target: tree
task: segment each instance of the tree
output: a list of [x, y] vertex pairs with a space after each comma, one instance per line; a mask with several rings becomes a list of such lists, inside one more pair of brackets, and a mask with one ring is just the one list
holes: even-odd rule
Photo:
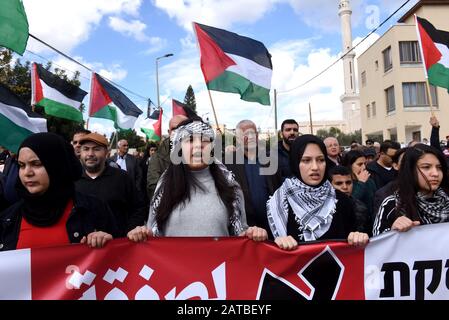
[[[146, 144], [142, 137], [138, 135], [134, 129], [130, 130], [119, 130], [118, 133], [118, 139], [117, 141], [124, 139], [128, 141], [129, 148], [134, 148], [138, 149], [144, 147]], [[113, 135], [111, 135], [111, 140], [112, 142]], [[114, 146], [112, 147], [115, 147], [115, 143]]]
[[191, 85], [189, 85], [187, 89], [186, 94], [184, 100], [184, 104], [185, 104], [189, 107], [196, 113], [196, 102], [195, 95], [193, 89]]
[[[31, 65], [30, 61], [26, 61], [23, 65], [20, 59], [16, 60], [13, 67], [11, 66], [13, 56], [11, 50], [0, 51], [0, 82], [5, 85], [22, 99], [26, 104], [31, 104]], [[80, 123], [64, 119], [49, 116], [45, 114], [43, 108], [37, 106], [35, 109], [36, 112], [42, 114], [47, 120], [47, 125], [48, 131], [56, 133], [62, 136], [68, 141], [70, 141], [75, 131], [80, 128], [84, 128], [84, 121]], [[76, 71], [72, 78], [69, 78], [64, 70], [57, 68], [55, 68], [53, 73], [62, 79], [70, 83], [79, 87], [81, 83], [79, 80], [80, 73]], [[50, 70], [53, 64], [49, 62], [45, 65], [45, 69]], [[81, 112], [84, 112], [85, 106], [81, 105]]]
[[340, 145], [344, 146], [348, 146], [350, 145], [352, 141], [356, 141], [360, 144], [362, 139], [361, 130], [357, 130], [354, 132], [347, 134], [343, 133], [340, 129], [333, 127], [332, 127], [328, 129], [322, 129], [318, 130], [316, 134], [319, 138], [324, 139], [327, 137], [335, 137], [339, 141]]

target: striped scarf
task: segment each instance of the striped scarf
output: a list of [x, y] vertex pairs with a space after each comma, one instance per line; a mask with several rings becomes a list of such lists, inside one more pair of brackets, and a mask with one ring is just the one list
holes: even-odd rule
[[335, 190], [329, 181], [318, 187], [312, 187], [305, 184], [296, 177], [292, 177], [285, 180], [281, 187], [272, 196], [267, 203], [267, 214], [270, 228], [275, 238], [280, 237], [287, 236], [287, 227], [289, 207], [291, 207], [296, 221], [299, 226], [299, 239], [306, 241], [312, 241], [318, 239], [329, 230], [336, 208], [337, 200]]

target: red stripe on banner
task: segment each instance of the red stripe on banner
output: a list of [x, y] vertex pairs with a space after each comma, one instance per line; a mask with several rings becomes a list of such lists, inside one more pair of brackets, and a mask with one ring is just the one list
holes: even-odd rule
[[196, 32], [200, 49], [201, 57], [201, 67], [206, 83], [207, 83], [214, 79], [224, 72], [229, 66], [236, 65], [236, 63], [227, 55], [224, 52], [209, 36], [206, 32], [199, 27], [198, 24], [194, 23], [194, 27]]
[[243, 238], [152, 238], [148, 242], [136, 244], [124, 239], [114, 240], [102, 249], [91, 249], [84, 245], [72, 245], [53, 248], [33, 249], [31, 253], [32, 277], [32, 299], [161, 299], [274, 299], [331, 299], [333, 295], [338, 299], [363, 299], [363, 249], [350, 248], [343, 242], [330, 242], [299, 246], [297, 250], [290, 252], [281, 250], [271, 243], [259, 243]]
[[33, 63], [32, 68], [33, 75], [35, 80], [33, 84], [34, 88], [34, 103], [38, 103], [44, 98], [43, 93], [43, 91], [40, 78], [38, 73], [36, 63]]
[[442, 56], [441, 52], [439, 51], [434, 42], [420, 23], [416, 20], [418, 24], [418, 27], [421, 40], [422, 49], [426, 66], [427, 71], [428, 70], [435, 64], [439, 62]]

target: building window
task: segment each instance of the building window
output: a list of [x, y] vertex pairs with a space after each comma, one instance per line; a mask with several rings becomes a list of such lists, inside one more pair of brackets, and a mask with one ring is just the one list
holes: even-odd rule
[[376, 115], [376, 103], [374, 102], [373, 101], [371, 107], [372, 116], [375, 117]]
[[379, 67], [379, 64], [377, 59], [375, 62], [375, 71], [377, 71]]
[[367, 118], [370, 118], [370, 107], [369, 103], [366, 107], [366, 110]]
[[392, 68], [392, 59], [391, 50], [391, 46], [390, 46], [382, 52], [383, 56], [384, 64], [384, 73]]
[[400, 60], [401, 65], [402, 64], [406, 64], [421, 63], [422, 61], [418, 42], [416, 41], [401, 41], [402, 42], [399, 42]]
[[387, 114], [391, 112], [395, 111], [395, 99], [394, 90], [394, 86], [388, 87], [390, 88], [385, 89], [386, 99], [386, 110]]
[[[426, 84], [425, 82], [412, 82], [408, 83], [402, 83], [403, 91], [403, 102], [405, 108], [416, 107], [428, 107], [430, 103], [428, 98]], [[437, 106], [438, 104], [436, 90], [436, 86], [430, 86], [430, 89], [432, 97], [433, 106]]]
[[366, 71], [363, 71], [361, 74], [361, 79], [362, 87], [365, 87], [366, 85]]

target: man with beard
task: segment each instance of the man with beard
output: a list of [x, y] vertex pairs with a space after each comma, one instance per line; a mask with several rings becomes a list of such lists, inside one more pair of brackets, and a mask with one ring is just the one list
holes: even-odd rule
[[130, 176], [123, 170], [111, 167], [106, 165], [106, 161], [108, 153], [108, 142], [105, 137], [97, 133], [90, 133], [82, 137], [80, 141], [81, 145], [81, 151], [80, 158], [84, 171], [81, 179], [76, 182], [76, 190], [82, 193], [95, 196], [106, 203], [114, 214], [120, 232], [120, 236], [126, 236], [127, 232], [133, 229], [137, 226], [143, 225], [147, 215], [144, 209], [143, 203], [138, 197], [136, 186]]
[[292, 172], [290, 168], [289, 162], [289, 158], [290, 146], [293, 142], [299, 135], [299, 126], [297, 122], [293, 119], [287, 119], [282, 122], [281, 126], [281, 130], [282, 140], [278, 144], [278, 159], [279, 171], [283, 182], [287, 178], [292, 177]]

